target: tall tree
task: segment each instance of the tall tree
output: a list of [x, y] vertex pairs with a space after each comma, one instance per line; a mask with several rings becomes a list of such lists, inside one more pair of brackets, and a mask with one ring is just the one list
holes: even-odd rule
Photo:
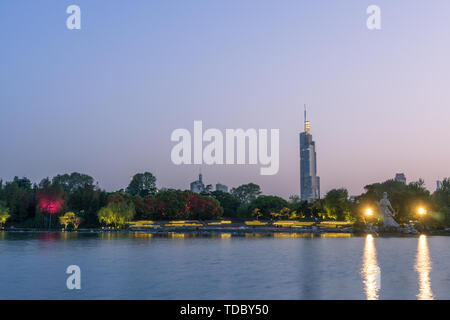
[[218, 200], [220, 204], [224, 211], [224, 217], [232, 218], [236, 218], [237, 216], [237, 212], [240, 205], [240, 201], [230, 193], [216, 190], [216, 191], [211, 192], [211, 196]]
[[295, 211], [298, 216], [298, 217], [305, 218], [309, 219], [312, 218], [312, 212], [311, 208], [309, 204], [306, 200], [301, 200], [299, 196], [298, 195], [294, 195], [289, 197], [289, 206], [292, 211]]
[[57, 182], [51, 182], [47, 177], [40, 182], [39, 187], [36, 194], [37, 203], [37, 207], [40, 213], [47, 215], [55, 215], [61, 213], [67, 209], [66, 205], [67, 195], [62, 186]]
[[74, 173], [59, 175], [55, 176], [52, 180], [53, 183], [57, 183], [62, 186], [64, 190], [68, 193], [72, 193], [80, 189], [86, 188], [90, 186], [94, 186], [94, 178], [88, 175], [75, 172]]
[[107, 201], [107, 196], [106, 192], [99, 189], [98, 185], [95, 184], [94, 178], [86, 174], [83, 174], [76, 172], [69, 174], [56, 175], [52, 180], [52, 184], [61, 186], [67, 196], [67, 207], [81, 217], [82, 217], [83, 223], [87, 226], [94, 227], [98, 225], [97, 213], [99, 209], [106, 205]]
[[231, 190], [231, 194], [238, 199], [241, 203], [246, 204], [248, 204], [257, 198], [261, 193], [261, 191], [260, 186], [253, 183], [248, 183], [250, 184], [245, 184], [240, 186], [236, 188], [232, 188]]
[[436, 211], [443, 215], [443, 216], [447, 223], [449, 223], [450, 221], [450, 178], [447, 178], [442, 181], [442, 185], [440, 189], [435, 192], [432, 197], [434, 208]]
[[344, 220], [344, 219], [348, 220], [350, 217], [350, 202], [348, 198], [348, 191], [343, 188], [338, 189], [333, 189], [328, 192], [324, 198], [323, 205], [328, 217], [329, 218], [337, 220]]
[[266, 218], [271, 218], [271, 213], [278, 212], [284, 208], [288, 206], [288, 202], [282, 198], [275, 196], [268, 196], [262, 195], [257, 198], [253, 200], [250, 204], [248, 208], [250, 215], [257, 208], [259, 209], [261, 214], [263, 218], [268, 219]]
[[153, 174], [149, 172], [139, 173], [133, 176], [126, 190], [129, 194], [134, 195], [138, 195], [142, 197], [149, 195], [155, 194], [157, 190], [156, 185], [156, 179]]
[[34, 212], [35, 202], [34, 196], [35, 190], [33, 190], [31, 184], [30, 180], [26, 178], [22, 178], [14, 177], [13, 181], [6, 183], [2, 190], [2, 199], [6, 202], [6, 206], [10, 209], [11, 218], [11, 222], [17, 223], [21, 223], [34, 216]]

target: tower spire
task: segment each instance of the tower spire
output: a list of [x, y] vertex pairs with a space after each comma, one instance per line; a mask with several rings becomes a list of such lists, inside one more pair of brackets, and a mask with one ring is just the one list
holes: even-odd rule
[[306, 134], [309, 134], [310, 132], [310, 123], [307, 119], [307, 114], [306, 103], [304, 106], [304, 129]]

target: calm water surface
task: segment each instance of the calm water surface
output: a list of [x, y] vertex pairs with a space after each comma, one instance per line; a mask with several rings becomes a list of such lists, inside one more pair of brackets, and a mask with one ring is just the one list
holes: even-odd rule
[[[307, 237], [299, 235], [232, 237], [228, 234], [209, 237], [196, 237], [189, 235], [173, 235], [158, 237], [142, 234], [11, 233], [0, 232], [0, 299], [450, 299], [450, 237], [375, 238], [371, 236], [361, 237]], [[82, 290], [67, 290], [65, 269], [70, 265], [77, 265], [81, 267]]]

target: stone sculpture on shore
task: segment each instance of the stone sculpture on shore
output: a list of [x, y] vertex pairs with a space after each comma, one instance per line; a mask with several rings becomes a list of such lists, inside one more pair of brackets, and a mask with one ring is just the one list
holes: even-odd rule
[[390, 202], [388, 198], [387, 192], [383, 192], [383, 197], [378, 203], [379, 210], [384, 224], [384, 228], [391, 229], [396, 229], [400, 227], [400, 226], [394, 219], [395, 214], [395, 210], [392, 207]]

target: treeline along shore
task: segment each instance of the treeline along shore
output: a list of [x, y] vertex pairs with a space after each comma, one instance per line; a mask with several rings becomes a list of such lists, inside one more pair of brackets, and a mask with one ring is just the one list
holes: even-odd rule
[[[94, 228], [101, 230], [114, 230], [128, 228], [132, 230], [142, 229], [205, 228], [211, 229], [242, 228], [252, 229], [289, 228], [332, 228], [342, 230], [349, 227], [354, 231], [366, 230], [367, 226], [381, 225], [382, 221], [377, 209], [377, 202], [386, 191], [395, 212], [395, 220], [401, 224], [414, 224], [419, 231], [444, 230], [450, 226], [450, 178], [444, 179], [441, 188], [432, 194], [426, 189], [422, 180], [406, 184], [393, 180], [365, 185], [365, 192], [358, 196], [350, 198], [345, 188], [330, 190], [324, 197], [313, 202], [302, 201], [295, 195], [286, 199], [276, 196], [262, 194], [260, 186], [250, 183], [233, 188], [228, 192], [212, 191], [209, 185], [201, 195], [187, 190], [161, 189], [156, 188], [156, 178], [151, 172], [137, 173], [126, 188], [113, 192], [103, 191], [91, 176], [78, 173], [57, 175], [51, 179], [47, 178], [34, 185], [29, 179], [16, 177], [11, 181], [0, 181], [0, 229], [12, 230], [20, 228], [41, 229], [62, 229], [69, 230]], [[419, 207], [426, 210], [426, 216], [417, 212]], [[365, 215], [369, 207], [375, 213], [369, 216]]]

